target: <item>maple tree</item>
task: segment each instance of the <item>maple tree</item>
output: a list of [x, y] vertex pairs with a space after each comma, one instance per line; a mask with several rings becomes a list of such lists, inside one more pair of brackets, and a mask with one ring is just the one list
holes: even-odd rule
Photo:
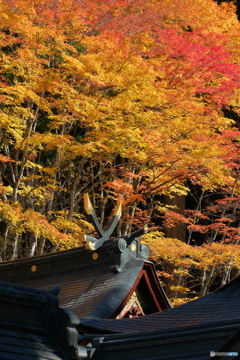
[[[192, 244], [196, 233], [205, 234], [213, 242], [217, 239], [228, 243], [221, 246], [231, 246], [238, 243], [237, 225], [232, 226], [238, 211], [239, 196], [238, 175], [239, 133], [233, 120], [226, 117], [224, 112], [230, 109], [239, 112], [239, 81], [240, 71], [238, 41], [239, 27], [233, 3], [217, 5], [213, 0], [193, 0], [190, 6], [185, 0], [169, 1], [120, 0], [99, 2], [72, 0], [39, 1], [1, 0], [0, 5], [2, 17], [0, 35], [1, 88], [0, 97], [0, 187], [1, 259], [5, 260], [23, 256], [30, 256], [82, 244], [82, 234], [93, 231], [83, 212], [83, 193], [88, 191], [97, 210], [101, 224], [105, 221], [115, 200], [123, 201], [124, 215], [118, 226], [117, 235], [129, 233], [133, 229], [147, 223], [155, 230], [164, 225], [170, 227], [180, 221], [188, 231], [187, 244], [178, 245], [183, 255], [189, 253], [192, 263], [181, 262], [182, 270], [175, 268], [179, 254], [173, 251], [171, 257], [163, 256], [164, 263], [159, 260], [159, 255], [152, 255], [156, 263], [173, 264], [178, 285], [184, 287], [179, 279], [190, 276], [194, 266], [209, 280], [209, 273], [220, 274], [223, 267], [214, 265], [204, 268], [202, 260], [207, 251], [212, 251], [211, 261], [213, 265], [218, 249], [216, 244], [194, 248]], [[163, 200], [167, 197], [191, 195], [195, 198], [194, 210], [179, 214]], [[155, 253], [167, 253], [175, 240], [163, 242], [161, 233], [154, 237], [149, 235]], [[224, 249], [225, 269], [236, 269], [239, 260], [229, 260]], [[210, 290], [210, 285], [203, 279], [201, 295]], [[231, 271], [226, 271], [224, 281], [229, 280]], [[176, 270], [183, 272], [180, 278]], [[160, 223], [154, 223], [156, 217]]]

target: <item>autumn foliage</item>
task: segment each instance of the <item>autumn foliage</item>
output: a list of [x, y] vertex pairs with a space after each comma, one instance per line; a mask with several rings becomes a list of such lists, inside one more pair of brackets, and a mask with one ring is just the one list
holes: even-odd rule
[[[138, 0], [85, 1], [75, 0], [1, 0], [0, 5], [1, 15], [0, 38], [0, 187], [1, 261], [82, 245], [82, 234], [94, 231], [86, 220], [83, 208], [83, 192], [89, 192], [101, 222], [105, 222], [116, 200], [123, 201], [124, 214], [116, 235], [125, 234], [146, 223], [156, 232], [150, 233], [147, 238], [152, 244], [153, 258], [165, 273], [171, 268], [173, 289], [194, 293], [188, 286], [203, 294], [209, 291], [214, 278], [221, 282], [228, 281], [239, 266], [238, 247], [239, 238], [237, 217], [239, 210], [239, 133], [238, 129], [240, 69], [238, 40], [240, 30], [233, 3], [218, 4], [211, 0], [193, 0], [189, 6], [186, 1]], [[186, 243], [164, 238], [163, 229], [178, 223], [186, 228]], [[185, 195], [192, 205], [180, 213], [164, 200]], [[205, 286], [210, 274], [212, 283]], [[202, 288], [197, 290], [198, 282]]]

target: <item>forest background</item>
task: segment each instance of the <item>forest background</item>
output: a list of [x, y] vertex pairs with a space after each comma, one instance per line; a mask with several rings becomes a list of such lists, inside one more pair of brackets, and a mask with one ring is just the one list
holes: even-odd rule
[[240, 198], [239, 174], [240, 56], [240, 27], [234, 3], [209, 0], [94, 0], [0, 0], [1, 23], [0, 29], [0, 261], [32, 256], [82, 245], [83, 235], [95, 231], [88, 222], [83, 207], [83, 193], [88, 192], [101, 223], [105, 224], [117, 200], [123, 203], [123, 215], [114, 236], [124, 235], [147, 224], [150, 230], [143, 238], [151, 246], [151, 255], [167, 293], [175, 305], [205, 294], [224, 284], [239, 272], [240, 264], [239, 202]]

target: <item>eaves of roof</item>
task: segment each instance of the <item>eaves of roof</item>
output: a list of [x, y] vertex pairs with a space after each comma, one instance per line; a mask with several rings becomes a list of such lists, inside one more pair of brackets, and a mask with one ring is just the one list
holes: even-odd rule
[[131, 360], [135, 359], [142, 360], [168, 360], [172, 359], [176, 360], [208, 360], [210, 356], [210, 351], [218, 351], [222, 344], [226, 343], [236, 331], [236, 326], [225, 328], [216, 327], [209, 330], [203, 329], [192, 332], [192, 331], [179, 332], [174, 334], [165, 333], [165, 334], [142, 332], [141, 336], [135, 333], [129, 334], [108, 335], [99, 337], [92, 340], [93, 345], [98, 349], [98, 359], [105, 360], [115, 359], [122, 360]]
[[240, 275], [226, 285], [211, 293], [203, 297], [172, 309], [140, 317], [129, 319], [110, 320], [84, 319], [80, 319], [80, 328], [82, 333], [87, 333], [91, 328], [91, 333], [116, 333], [132, 333], [151, 332], [156, 331], [160, 333], [170, 331], [182, 331], [185, 329], [198, 329], [210, 327], [214, 324], [223, 325], [239, 324], [240, 322]]

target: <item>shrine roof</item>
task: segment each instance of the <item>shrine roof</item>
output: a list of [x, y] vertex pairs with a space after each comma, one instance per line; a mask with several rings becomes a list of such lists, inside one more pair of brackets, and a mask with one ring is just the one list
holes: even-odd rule
[[84, 319], [80, 319], [80, 330], [82, 333], [119, 334], [114, 336], [118, 338], [130, 337], [132, 332], [134, 336], [141, 336], [141, 334], [156, 334], [177, 333], [187, 331], [192, 331], [202, 329], [209, 329], [212, 327], [224, 327], [231, 326], [239, 328], [240, 316], [240, 276], [238, 276], [231, 281], [217, 290], [209, 294], [180, 306], [165, 311], [147, 315], [143, 317], [139, 317], [128, 319], [110, 320]]
[[31, 329], [24, 328], [24, 330], [19, 330], [12, 324], [9, 329], [4, 328], [4, 324], [0, 323], [0, 356], [1, 360], [7, 360], [11, 359], [22, 360], [39, 360], [37, 359], [45, 360], [68, 360], [53, 344], [49, 339], [49, 337], [46, 331], [39, 331]]
[[[79, 317], [98, 318], [109, 318], [123, 302], [138, 280], [140, 274], [147, 262], [150, 267], [154, 267], [152, 264], [141, 259], [132, 257], [128, 260], [120, 272], [111, 271], [111, 266], [115, 266], [115, 260], [111, 244], [105, 244], [100, 248], [94, 252], [84, 247], [77, 248], [32, 258], [19, 260], [0, 264], [0, 280], [23, 285], [37, 289], [49, 290], [56, 286], [60, 287], [59, 301], [61, 308], [72, 309]], [[166, 298], [163, 292], [164, 299]]]
[[145, 226], [131, 234], [115, 238], [110, 238], [121, 215], [121, 203], [117, 204], [110, 222], [104, 231], [99, 222], [89, 198], [88, 194], [84, 194], [84, 203], [85, 209], [94, 226], [99, 238], [88, 235], [84, 236], [86, 246], [26, 259], [16, 260], [0, 264], [0, 280], [23, 285], [33, 288], [47, 290], [59, 285], [61, 290], [59, 297], [60, 306], [74, 311], [77, 316], [89, 318], [105, 318], [116, 317], [125, 305], [139, 284], [142, 300], [148, 313], [167, 309], [171, 307], [159, 281], [153, 264], [146, 261], [150, 251], [148, 245], [140, 243], [140, 236], [146, 233], [147, 227]]
[[20, 360], [67, 360], [68, 358], [60, 348], [47, 330], [48, 320], [48, 309], [54, 310], [58, 308], [57, 299], [53, 294], [3, 282], [0, 282], [0, 359], [5, 360], [13, 359]]

